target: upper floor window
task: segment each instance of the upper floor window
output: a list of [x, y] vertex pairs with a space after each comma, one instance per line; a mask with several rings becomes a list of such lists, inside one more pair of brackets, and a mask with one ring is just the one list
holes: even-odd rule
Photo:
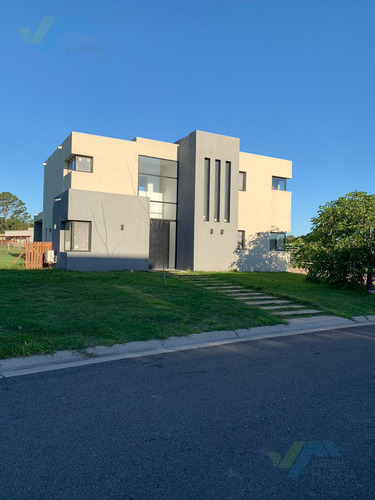
[[246, 191], [246, 172], [240, 171], [239, 174], [239, 183], [238, 187], [239, 191]]
[[225, 190], [224, 211], [224, 222], [230, 222], [230, 217], [231, 187], [231, 162], [227, 161], [225, 163]]
[[276, 177], [273, 176], [272, 179], [272, 189], [275, 190], [286, 191], [286, 183], [287, 179], [286, 178]]
[[91, 173], [93, 170], [93, 157], [81, 156], [76, 155], [71, 158], [68, 162], [68, 168], [71, 170], [76, 171], [87, 172]]
[[203, 192], [203, 220], [205, 221], [209, 221], [209, 216], [210, 194], [210, 160], [209, 158], [205, 158], [204, 163], [204, 169]]
[[285, 251], [286, 235], [285, 233], [278, 233], [274, 232], [276, 233], [270, 233], [270, 251]]
[[178, 162], [171, 160], [142, 156], [140, 154], [139, 159], [138, 196], [147, 196], [150, 200], [150, 215], [151, 219], [157, 219], [176, 220], [177, 206], [177, 188]]
[[215, 174], [214, 195], [214, 221], [219, 223], [220, 219], [220, 200], [221, 178], [221, 161], [219, 160], [215, 160]]

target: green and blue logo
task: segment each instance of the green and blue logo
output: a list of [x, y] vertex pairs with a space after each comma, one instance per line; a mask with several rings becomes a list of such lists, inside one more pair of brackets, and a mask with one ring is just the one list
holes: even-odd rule
[[56, 18], [53, 16], [45, 16], [40, 23], [36, 29], [33, 33], [29, 28], [18, 28], [18, 32], [19, 31], [23, 39], [26, 43], [33, 44], [40, 44], [49, 29]]
[[269, 452], [268, 454], [274, 466], [280, 469], [290, 469], [288, 476], [290, 478], [299, 478], [312, 457], [323, 458], [341, 458], [341, 454], [338, 449], [335, 443], [331, 441], [294, 441], [284, 457], [282, 458], [281, 454], [276, 452]]

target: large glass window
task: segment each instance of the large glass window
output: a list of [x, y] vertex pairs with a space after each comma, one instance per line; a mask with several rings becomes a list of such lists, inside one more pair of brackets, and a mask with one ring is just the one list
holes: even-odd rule
[[286, 178], [276, 177], [272, 177], [272, 189], [276, 190], [285, 191], [286, 191]]
[[141, 174], [139, 177], [139, 192], [141, 196], [148, 196], [151, 201], [159, 202], [176, 203], [177, 201], [177, 179], [170, 178], [164, 177], [159, 177], [151, 175], [145, 175]]
[[231, 187], [231, 162], [226, 161], [228, 162], [225, 162], [225, 197], [224, 218], [224, 222], [230, 222], [230, 203], [231, 199], [230, 195]]
[[270, 233], [270, 250], [273, 251], [285, 251], [286, 235], [285, 233]]
[[221, 181], [220, 183], [221, 169], [221, 161], [219, 160], [215, 160], [215, 181], [214, 202], [214, 221], [220, 221], [220, 189]]
[[205, 158], [204, 163], [204, 181], [203, 208], [203, 220], [205, 221], [209, 221], [209, 216], [210, 194], [210, 160], [209, 158]]
[[92, 157], [80, 156], [77, 155], [73, 157], [68, 161], [68, 168], [71, 170], [91, 173], [93, 170], [93, 159]]
[[239, 183], [238, 187], [239, 191], [246, 191], [246, 172], [240, 171], [239, 174]]
[[91, 249], [91, 222], [83, 221], [66, 221], [63, 226], [64, 232], [64, 251], [76, 251], [89, 252]]
[[150, 219], [159, 219], [176, 220], [177, 204], [177, 181], [178, 163], [174, 161], [148, 157], [143, 156], [139, 156], [139, 167], [138, 190], [139, 196], [144, 196], [150, 198]]
[[162, 159], [143, 156], [139, 156], [139, 173], [165, 177], [177, 178], [177, 162], [175, 161]]

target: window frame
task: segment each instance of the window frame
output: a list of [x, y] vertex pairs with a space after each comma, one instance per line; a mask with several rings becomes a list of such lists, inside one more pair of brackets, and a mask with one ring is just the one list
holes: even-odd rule
[[210, 180], [211, 172], [211, 158], [204, 158], [204, 162], [203, 183], [203, 221], [209, 222], [210, 218], [210, 194], [211, 178]]
[[[63, 238], [64, 252], [73, 252], [86, 253], [91, 252], [92, 242], [92, 222], [90, 221], [72, 220], [68, 220], [63, 222], [63, 230], [64, 236]], [[75, 223], [87, 223], [89, 228], [88, 235], [88, 249], [86, 250], [78, 249], [74, 249], [74, 243]], [[68, 224], [69, 226], [69, 230], [70, 236], [68, 241], [66, 238], [66, 233]], [[69, 241], [70, 245], [69, 249], [66, 248], [66, 242]]]
[[[238, 229], [237, 232], [237, 250], [240, 251], [244, 250], [245, 246], [245, 230], [242, 230]], [[241, 233], [241, 241], [240, 243], [239, 237], [239, 233]]]
[[215, 169], [214, 192], [214, 222], [220, 222], [220, 218], [221, 192], [221, 160], [217, 159], [215, 159]]
[[[277, 191], [287, 191], [287, 178], [276, 176], [272, 176], [272, 190]], [[280, 181], [284, 181], [284, 185], [285, 189], [279, 189], [274, 186], [274, 180]]]
[[[272, 252], [285, 252], [286, 250], [286, 233], [284, 232], [270, 232], [270, 237], [269, 250]], [[283, 247], [282, 249], [277, 248], [277, 236], [281, 236], [279, 235], [283, 235], [284, 238]], [[275, 241], [275, 248], [271, 248], [271, 241]], [[272, 235], [276, 235], [276, 238], [272, 239], [271, 238]]]
[[238, 185], [238, 190], [242, 192], [246, 191], [246, 187], [247, 173], [246, 171], [239, 171], [239, 175], [242, 174], [243, 181], [242, 184], [242, 190]]
[[231, 213], [231, 184], [232, 170], [231, 161], [225, 161], [225, 168], [224, 191], [224, 223], [230, 223]]
[[[164, 205], [167, 210], [169, 208], [166, 206], [174, 206], [175, 216], [173, 219], [169, 218], [157, 217], [149, 217], [153, 219], [173, 221], [177, 221], [178, 203], [178, 196], [179, 164], [179, 160], [173, 160], [151, 156], [143, 155], [138, 155], [138, 183], [137, 196], [142, 196], [146, 195], [147, 191], [145, 190], [141, 190], [140, 177], [150, 177], [160, 179], [170, 179], [176, 181], [176, 189], [175, 191], [176, 201], [164, 201], [152, 200], [149, 196], [150, 202], [150, 216], [151, 214], [151, 204], [156, 204], [161, 205], [163, 211]], [[142, 163], [142, 158], [159, 161], [163, 161], [173, 163], [173, 167], [176, 166], [176, 174], [172, 176], [170, 175], [158, 175], [155, 173], [151, 173], [143, 170], [141, 163]], [[142, 195], [139, 193], [144, 193]]]
[[[94, 159], [92, 156], [77, 154], [75, 154], [70, 157], [67, 161], [67, 169], [74, 172], [91, 173], [93, 173], [94, 169]], [[86, 158], [91, 160], [91, 170], [89, 171], [81, 170], [77, 170], [77, 159], [78, 157], [82, 158]], [[74, 159], [75, 161], [75, 167], [74, 169], [70, 167], [71, 163]]]

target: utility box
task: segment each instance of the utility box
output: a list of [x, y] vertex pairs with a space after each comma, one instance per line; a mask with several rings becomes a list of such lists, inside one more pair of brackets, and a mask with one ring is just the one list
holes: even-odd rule
[[44, 252], [44, 263], [49, 266], [50, 266], [56, 263], [56, 259], [55, 254], [53, 250], [48, 250]]

